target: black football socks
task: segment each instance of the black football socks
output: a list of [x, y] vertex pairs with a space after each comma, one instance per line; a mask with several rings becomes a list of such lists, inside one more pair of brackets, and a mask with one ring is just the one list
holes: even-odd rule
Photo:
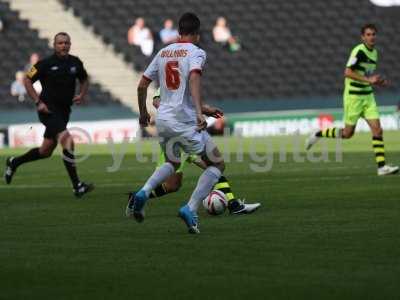
[[39, 148], [32, 148], [34, 149], [30, 149], [29, 151], [22, 155], [14, 158], [11, 162], [11, 165], [13, 169], [15, 169], [19, 167], [21, 165], [25, 163], [35, 161], [44, 158], [39, 152]]
[[316, 133], [317, 138], [318, 137], [331, 138], [341, 137], [341, 130], [337, 128], [328, 128], [323, 130], [322, 130]]
[[78, 185], [80, 181], [78, 176], [77, 173], [75, 162], [75, 157], [72, 151], [65, 149], [63, 151], [63, 161], [68, 174], [70, 178], [74, 188], [76, 188]]
[[215, 186], [214, 187], [215, 190], [218, 190], [222, 192], [226, 195], [228, 202], [228, 207], [230, 211], [237, 209], [241, 204], [235, 197], [232, 191], [229, 183], [226, 177], [225, 176], [221, 176], [219, 179], [219, 180]]
[[373, 149], [375, 153], [375, 157], [378, 168], [385, 166], [385, 155], [384, 142], [382, 137], [373, 137], [372, 139]]
[[161, 197], [167, 194], [168, 194], [168, 192], [165, 187], [164, 183], [158, 186], [150, 193], [149, 198], [156, 198]]

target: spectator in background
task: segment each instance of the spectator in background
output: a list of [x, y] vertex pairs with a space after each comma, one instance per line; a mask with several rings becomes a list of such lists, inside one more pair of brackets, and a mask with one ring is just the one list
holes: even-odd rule
[[166, 19], [164, 22], [164, 28], [160, 31], [159, 35], [161, 40], [164, 45], [170, 44], [176, 42], [179, 38], [179, 34], [177, 30], [177, 29], [174, 28], [174, 24], [172, 20], [170, 19]]
[[17, 97], [18, 101], [21, 102], [25, 101], [26, 95], [27, 93], [24, 84], [24, 72], [22, 71], [17, 71], [15, 75], [15, 80], [11, 85], [11, 89], [10, 91], [12, 96]]
[[151, 32], [149, 28], [145, 27], [145, 22], [143, 18], [140, 17], [136, 19], [135, 23], [128, 31], [127, 40], [128, 38], [128, 44], [140, 47], [142, 53], [146, 56], [151, 56], [153, 52], [154, 46], [154, 40]]
[[[40, 60], [40, 57], [38, 53], [34, 52], [30, 55], [29, 63], [26, 64], [24, 68], [25, 73], [30, 71], [33, 66]], [[42, 90], [42, 87], [40, 82], [38, 79], [33, 85], [34, 88], [37, 93], [40, 94]]]
[[397, 108], [396, 111], [397, 117], [398, 127], [400, 130], [400, 100], [397, 104]]
[[232, 36], [230, 29], [227, 26], [227, 22], [225, 18], [220, 16], [217, 20], [215, 25], [213, 29], [213, 35], [214, 41], [229, 49], [229, 51], [234, 52], [240, 50], [241, 46], [238, 41], [236, 37]]
[[24, 68], [24, 71], [27, 72], [39, 61], [40, 57], [38, 53], [34, 52], [30, 55], [29, 63], [26, 64]]

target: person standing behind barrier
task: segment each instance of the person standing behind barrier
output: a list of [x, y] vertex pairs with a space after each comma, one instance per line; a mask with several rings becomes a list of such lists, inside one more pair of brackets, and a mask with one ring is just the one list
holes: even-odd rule
[[140, 47], [141, 51], [145, 56], [149, 57], [152, 55], [154, 47], [154, 41], [153, 36], [149, 28], [145, 27], [145, 23], [144, 18], [140, 17], [135, 20], [135, 24], [128, 30], [128, 34], [127, 38], [128, 40], [128, 44]]
[[177, 41], [179, 37], [179, 33], [178, 33], [177, 29], [174, 28], [174, 24], [172, 20], [170, 19], [166, 19], [164, 23], [164, 28], [160, 31], [159, 35], [162, 42], [165, 45], [173, 43]]
[[213, 35], [214, 41], [229, 49], [229, 51], [234, 52], [235, 52], [241, 49], [241, 46], [238, 41], [236, 37], [232, 36], [230, 29], [228, 28], [226, 19], [223, 17], [219, 17], [217, 20], [215, 25], [213, 29]]

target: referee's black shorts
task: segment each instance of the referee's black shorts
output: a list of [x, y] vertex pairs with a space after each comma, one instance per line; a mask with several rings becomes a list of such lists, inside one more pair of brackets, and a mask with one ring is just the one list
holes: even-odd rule
[[51, 110], [51, 113], [49, 114], [42, 113], [38, 113], [39, 119], [42, 124], [46, 127], [44, 135], [45, 138], [54, 139], [56, 139], [58, 134], [65, 130], [66, 130], [68, 122], [69, 122], [70, 113], [69, 111], [55, 110]]

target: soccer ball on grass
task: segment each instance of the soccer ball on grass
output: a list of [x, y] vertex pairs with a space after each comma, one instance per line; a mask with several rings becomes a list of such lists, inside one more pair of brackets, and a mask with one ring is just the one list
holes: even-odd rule
[[207, 212], [212, 215], [220, 215], [224, 213], [228, 205], [228, 202], [226, 197], [224, 193], [218, 190], [213, 190], [203, 201], [203, 205]]

